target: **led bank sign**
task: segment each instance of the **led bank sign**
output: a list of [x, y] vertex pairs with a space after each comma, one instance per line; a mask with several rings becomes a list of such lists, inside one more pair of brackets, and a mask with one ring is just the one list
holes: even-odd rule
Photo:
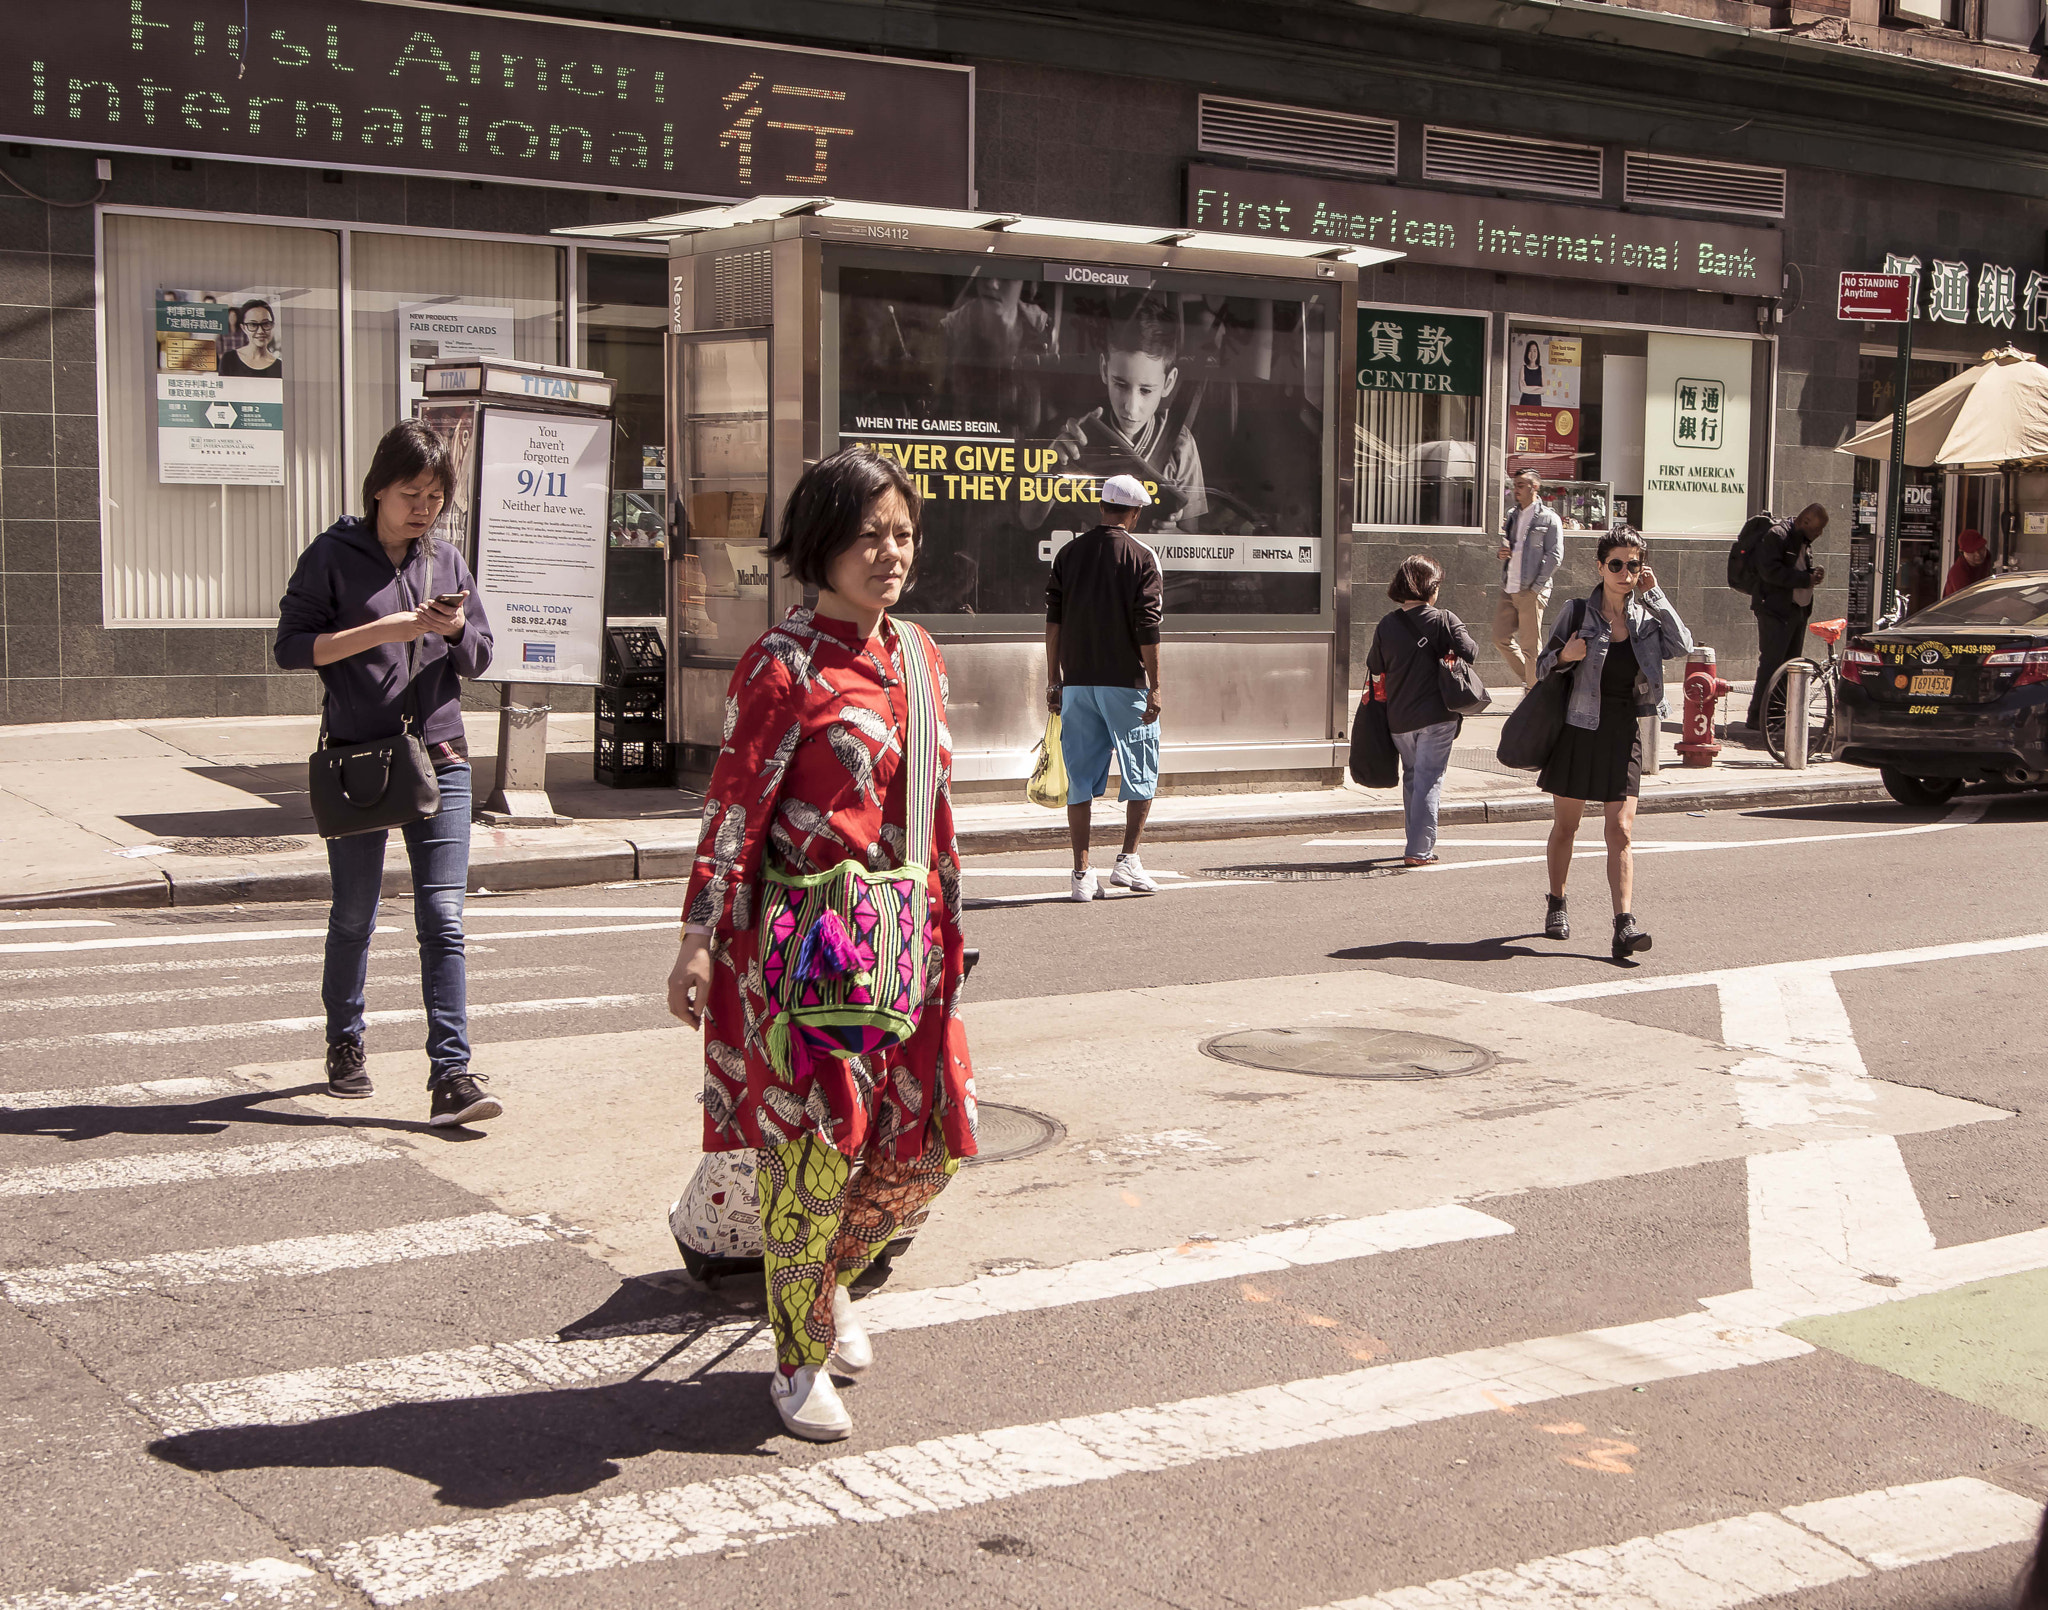
[[77, 0], [72, 5], [24, 4], [11, 12], [0, 94], [0, 133], [21, 141], [223, 157], [317, 167], [414, 171], [609, 190], [730, 198], [760, 193], [813, 194], [959, 208], [970, 202], [971, 74], [963, 69], [435, 6], [356, 0], [264, 0], [250, 11], [241, 0]]
[[1401, 251], [1412, 261], [1545, 277], [1574, 277], [1759, 296], [1781, 294], [1781, 237], [1777, 230], [1694, 219], [1359, 183], [1300, 175], [1189, 165], [1185, 221], [1192, 228], [1280, 237], [1318, 243], [1383, 247]]

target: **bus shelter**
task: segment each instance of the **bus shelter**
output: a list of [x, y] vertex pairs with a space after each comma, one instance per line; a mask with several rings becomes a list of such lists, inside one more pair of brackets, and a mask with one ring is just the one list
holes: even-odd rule
[[1138, 532], [1158, 555], [1164, 580], [1162, 788], [1318, 786], [1338, 779], [1350, 711], [1349, 526], [1358, 271], [1400, 254], [1333, 243], [811, 198], [771, 198], [568, 233], [670, 241], [666, 483], [673, 519], [667, 592], [671, 726], [683, 782], [702, 781], [721, 738], [726, 680], [738, 655], [802, 595], [765, 557], [777, 517], [805, 464], [859, 443], [902, 463], [924, 494], [923, 546], [902, 611], [934, 633], [948, 661], [956, 795], [1016, 791], [1044, 728], [1044, 584], [1058, 548], [1092, 525], [1102, 479], [1135, 473], [1156, 497]]

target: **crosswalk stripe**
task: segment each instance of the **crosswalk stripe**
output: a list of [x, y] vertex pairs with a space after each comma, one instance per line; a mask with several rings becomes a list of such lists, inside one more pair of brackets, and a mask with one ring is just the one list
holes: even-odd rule
[[[661, 1362], [686, 1375], [730, 1350], [767, 1345], [760, 1323], [728, 1320], [685, 1331], [672, 1321], [568, 1337], [558, 1335], [180, 1387], [130, 1399], [171, 1435], [238, 1425], [304, 1423], [403, 1403], [498, 1396], [637, 1373]], [[1177, 1247], [986, 1276], [955, 1287], [875, 1292], [856, 1305], [861, 1324], [872, 1334], [983, 1319], [1256, 1274], [1513, 1233], [1513, 1226], [1467, 1207], [1447, 1205], [1294, 1228], [1233, 1242], [1195, 1241]]]
[[[966, 1433], [793, 1467], [408, 1530], [305, 1553], [336, 1579], [385, 1607], [510, 1579], [544, 1580], [812, 1535], [843, 1522], [870, 1524], [988, 1504], [1042, 1491], [1362, 1437], [1393, 1429], [1802, 1356], [1813, 1349], [1781, 1333], [1739, 1331], [1705, 1315], [1694, 1314], [1381, 1366], [1178, 1402]], [[85, 1595], [34, 1600], [35, 1610], [78, 1610], [119, 1601]]]
[[2040, 1507], [2005, 1489], [1969, 1477], [1878, 1490], [1688, 1527], [1332, 1604], [1321, 1610], [1640, 1610], [1647, 1606], [1684, 1606], [1686, 1610], [1723, 1610], [1872, 1574], [2032, 1539], [2040, 1518]]
[[[0, 1043], [0, 1054], [56, 1051], [93, 1046], [159, 1046], [226, 1041], [325, 1029], [326, 1017], [318, 1014], [297, 1017], [250, 1020], [232, 1023], [173, 1026], [140, 1030], [99, 1031], [80, 1035], [38, 1037]], [[553, 1011], [606, 1009], [640, 1004], [655, 999], [651, 994], [583, 996], [494, 1003], [471, 1003], [467, 1009], [469, 1018], [525, 1015]], [[369, 1026], [424, 1022], [424, 1011], [417, 1007], [366, 1012], [362, 1020]]]
[[285, 1239], [267, 1243], [158, 1254], [135, 1259], [105, 1260], [0, 1272], [0, 1295], [24, 1305], [48, 1305], [125, 1296], [205, 1284], [241, 1284], [272, 1277], [300, 1277], [414, 1260], [507, 1249], [549, 1239], [541, 1225], [492, 1211], [460, 1217], [396, 1226], [380, 1230]]
[[[20, 941], [0, 943], [0, 954], [72, 953], [77, 952], [312, 939], [325, 938], [325, 928], [264, 929], [206, 933], [178, 933], [71, 940]], [[557, 937], [679, 928], [679, 915], [673, 912], [659, 921], [492, 932], [484, 936], [495, 942], [517, 938]]]
[[240, 1093], [250, 1088], [233, 1078], [213, 1076], [193, 1076], [92, 1087], [67, 1087], [0, 1094], [0, 1112], [34, 1110], [65, 1107], [112, 1107], [146, 1105], [169, 1099], [196, 1099]]
[[352, 1135], [322, 1135], [250, 1146], [151, 1153], [37, 1167], [0, 1173], [0, 1197], [25, 1197], [91, 1190], [183, 1183], [399, 1160], [400, 1154]]
[[101, 928], [116, 926], [110, 919], [70, 919], [66, 920], [0, 921], [0, 932], [13, 931], [93, 928]]
[[[66, 1010], [96, 1010], [190, 1003], [281, 994], [311, 994], [315, 987], [305, 980], [279, 978], [244, 983], [77, 995], [43, 995], [0, 1001], [0, 1013]], [[487, 974], [472, 970], [468, 978], [471, 985], [589, 972], [588, 966], [558, 965], [491, 969]], [[401, 985], [418, 980], [417, 966], [405, 973], [369, 974], [368, 985]], [[222, 964], [213, 960], [203, 965], [210, 971], [218, 971]]]

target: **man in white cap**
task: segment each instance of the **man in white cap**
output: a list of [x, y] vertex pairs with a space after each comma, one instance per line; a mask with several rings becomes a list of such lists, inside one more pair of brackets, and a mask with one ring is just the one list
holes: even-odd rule
[[1089, 861], [1092, 801], [1106, 790], [1110, 755], [1116, 755], [1126, 813], [1124, 840], [1108, 881], [1133, 893], [1150, 894], [1158, 887], [1139, 861], [1139, 843], [1157, 784], [1159, 761], [1161, 573], [1156, 553], [1132, 534], [1142, 511], [1154, 502], [1146, 486], [1132, 475], [1113, 475], [1102, 484], [1100, 524], [1066, 544], [1055, 556], [1047, 585], [1046, 644], [1048, 709], [1062, 714], [1062, 752], [1068, 779], [1067, 812], [1073, 858], [1070, 898], [1087, 903], [1105, 894]]

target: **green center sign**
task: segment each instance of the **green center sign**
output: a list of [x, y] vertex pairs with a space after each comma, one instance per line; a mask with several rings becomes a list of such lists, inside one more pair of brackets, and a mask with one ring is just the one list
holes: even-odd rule
[[1358, 390], [1476, 397], [1482, 394], [1486, 322], [1483, 318], [1362, 307], [1358, 310], [1357, 383]]

